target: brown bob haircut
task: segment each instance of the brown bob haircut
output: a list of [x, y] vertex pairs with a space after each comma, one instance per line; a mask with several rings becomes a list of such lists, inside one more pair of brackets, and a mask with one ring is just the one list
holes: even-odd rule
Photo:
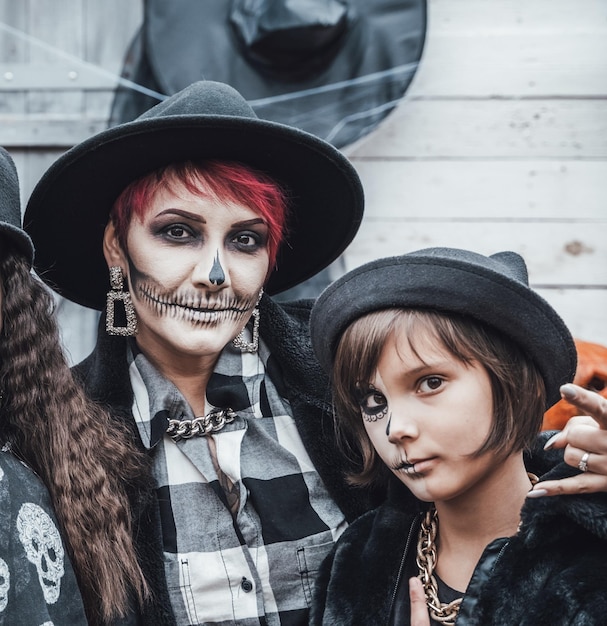
[[493, 405], [493, 424], [485, 441], [472, 456], [478, 456], [490, 450], [502, 458], [514, 452], [529, 448], [540, 430], [546, 401], [546, 393], [543, 379], [538, 369], [518, 345], [498, 331], [471, 318], [424, 309], [405, 309], [393, 308], [366, 314], [352, 323], [342, 334], [336, 353], [333, 371], [333, 390], [338, 440], [347, 457], [354, 459], [360, 456], [359, 469], [349, 475], [350, 482], [363, 486], [369, 485], [385, 478], [387, 470], [370, 441], [363, 424], [358, 400], [360, 384], [368, 382], [372, 378], [384, 346], [392, 336], [404, 334], [415, 353], [415, 337], [427, 337], [435, 340], [457, 359], [467, 365], [478, 363], [487, 371], [491, 382]]

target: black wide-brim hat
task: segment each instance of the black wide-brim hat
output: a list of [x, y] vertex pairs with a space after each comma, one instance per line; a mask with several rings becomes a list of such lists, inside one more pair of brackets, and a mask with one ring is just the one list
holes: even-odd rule
[[30, 238], [21, 226], [21, 209], [18, 174], [12, 157], [4, 148], [0, 147], [0, 234], [10, 239], [31, 265], [34, 254], [33, 245]]
[[395, 257], [384, 258], [361, 266], [344, 275], [324, 290], [313, 307], [310, 324], [314, 351], [323, 368], [330, 374], [339, 340], [348, 326], [367, 313], [390, 308], [420, 308], [468, 316], [495, 329], [515, 342], [536, 364], [545, 382], [548, 407], [560, 399], [559, 386], [573, 380], [577, 359], [574, 341], [566, 325], [550, 304], [528, 286], [527, 269], [523, 258], [516, 253], [508, 251], [486, 256], [465, 250], [448, 248], [431, 248]]
[[259, 119], [239, 93], [230, 86], [210, 81], [200, 81], [189, 86], [145, 113], [136, 120], [104, 131], [70, 149], [47, 170], [32, 193], [24, 217], [24, 226], [36, 246], [35, 269], [46, 283], [63, 296], [86, 307], [102, 310], [108, 288], [108, 271], [102, 249], [102, 240], [111, 207], [124, 188], [136, 179], [167, 164], [193, 159], [210, 159], [240, 162], [266, 173], [285, 188], [290, 200], [287, 235], [278, 252], [276, 266], [265, 289], [271, 295], [294, 286], [325, 268], [341, 254], [356, 234], [362, 219], [364, 200], [360, 179], [348, 159], [330, 144], [308, 133], [281, 124]]
[[[400, 101], [414, 76], [422, 54], [426, 31], [426, 0], [255, 0], [208, 1], [194, 0], [146, 0], [143, 24], [125, 56], [123, 77], [168, 96], [202, 78], [231, 84], [247, 99], [260, 117], [298, 127], [342, 147], [369, 133]], [[112, 123], [130, 121], [154, 104], [154, 99], [128, 88], [118, 88], [112, 109]]]

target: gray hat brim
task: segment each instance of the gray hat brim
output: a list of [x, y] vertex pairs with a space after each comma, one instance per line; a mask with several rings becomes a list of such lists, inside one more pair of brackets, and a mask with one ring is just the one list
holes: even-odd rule
[[424, 308], [468, 316], [496, 329], [514, 341], [536, 364], [545, 382], [549, 407], [560, 399], [559, 386], [574, 379], [577, 360], [575, 345], [567, 326], [553, 308], [540, 296], [528, 286], [526, 268], [523, 259], [514, 252], [505, 252], [489, 257], [463, 250], [444, 248], [434, 248], [400, 256], [381, 259], [356, 268], [325, 289], [316, 302], [311, 315], [312, 344], [317, 357], [325, 371], [331, 374], [336, 348], [344, 330], [357, 319], [370, 312], [390, 308]]

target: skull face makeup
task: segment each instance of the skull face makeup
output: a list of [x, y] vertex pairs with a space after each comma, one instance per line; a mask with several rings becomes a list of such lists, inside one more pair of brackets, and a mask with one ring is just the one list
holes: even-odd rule
[[105, 235], [105, 250], [107, 263], [123, 267], [127, 274], [129, 289], [138, 320], [137, 345], [157, 364], [175, 362], [175, 358], [215, 359], [227, 344], [240, 332], [251, 316], [269, 271], [268, 228], [266, 221], [257, 213], [247, 206], [222, 201], [188, 190], [182, 183], [176, 183], [169, 188], [161, 188], [155, 194], [141, 219], [134, 217], [128, 228], [125, 250], [119, 243], [112, 223], [108, 224]]
[[4, 560], [0, 558], [0, 612], [3, 612], [7, 606], [8, 602], [8, 592], [10, 588], [10, 574], [9, 569], [7, 564]]
[[64, 552], [60, 535], [53, 521], [45, 511], [37, 505], [32, 503], [26, 503], [21, 506], [17, 519], [17, 527], [20, 540], [25, 550], [28, 559], [37, 569], [40, 584], [47, 604], [54, 604], [59, 599], [61, 580], [64, 574]]
[[214, 259], [212, 268], [209, 274], [209, 280], [212, 284], [219, 285], [223, 284], [225, 280], [225, 276], [219, 258], [219, 254], [218, 252]]

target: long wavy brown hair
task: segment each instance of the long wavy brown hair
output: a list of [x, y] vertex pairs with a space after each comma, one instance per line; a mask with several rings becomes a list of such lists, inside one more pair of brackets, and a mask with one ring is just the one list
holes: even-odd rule
[[0, 243], [0, 280], [2, 288], [2, 329], [0, 333], [0, 388], [2, 396], [0, 408], [0, 440], [10, 443], [11, 449], [37, 473], [49, 490], [79, 584], [88, 619], [91, 624], [104, 624], [126, 614], [132, 601], [144, 602], [149, 590], [138, 562], [131, 533], [131, 514], [127, 493], [127, 485], [135, 487], [140, 483], [148, 459], [134, 447], [126, 433], [117, 433], [106, 411], [89, 400], [73, 377], [61, 347], [58, 328], [54, 315], [54, 299], [40, 281], [31, 274], [27, 262], [5, 238]]

